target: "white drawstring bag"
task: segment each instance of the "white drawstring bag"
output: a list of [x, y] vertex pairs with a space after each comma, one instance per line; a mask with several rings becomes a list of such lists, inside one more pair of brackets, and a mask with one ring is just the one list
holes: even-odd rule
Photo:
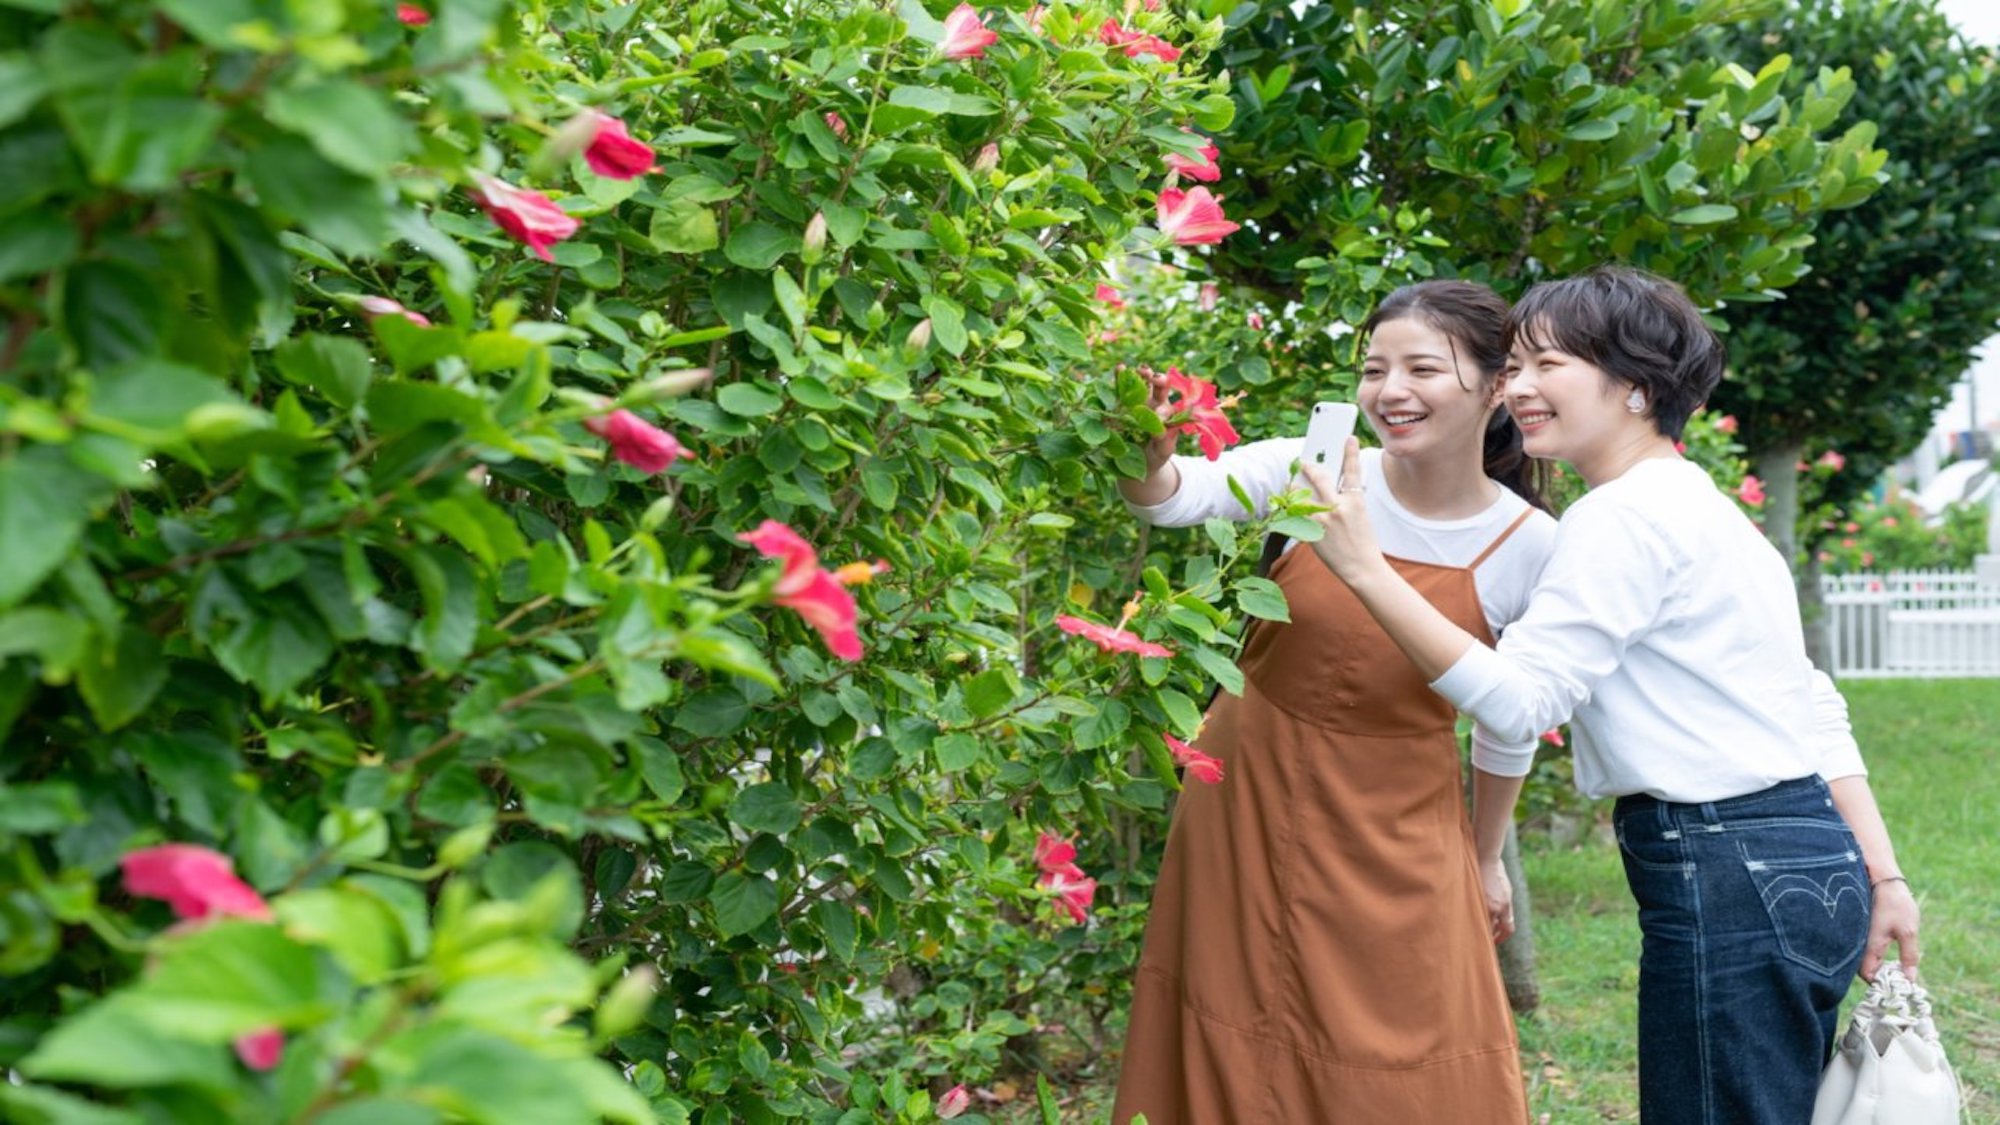
[[1852, 1021], [1822, 1077], [1811, 1125], [1959, 1125], [1962, 1111], [1959, 1085], [1938, 1038], [1927, 991], [1904, 976], [1898, 963], [1885, 963], [1852, 1015]]

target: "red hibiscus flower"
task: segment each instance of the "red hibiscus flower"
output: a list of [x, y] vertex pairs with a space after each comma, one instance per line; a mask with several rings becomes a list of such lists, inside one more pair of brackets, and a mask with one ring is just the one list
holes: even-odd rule
[[1107, 283], [1098, 283], [1095, 289], [1094, 298], [1115, 310], [1122, 311], [1128, 306], [1117, 288]]
[[1056, 892], [1058, 904], [1067, 910], [1074, 922], [1081, 924], [1087, 920], [1088, 911], [1094, 899], [1097, 882], [1072, 866], [1048, 871], [1041, 876], [1039, 884], [1042, 888]]
[[1077, 853], [1073, 841], [1045, 832], [1039, 835], [1034, 852], [1034, 861], [1039, 869], [1044, 872], [1074, 865]]
[[229, 858], [208, 848], [185, 844], [164, 844], [126, 854], [120, 861], [126, 888], [132, 895], [165, 900], [179, 919], [200, 920], [218, 917], [240, 917], [266, 921], [273, 917], [266, 901], [253, 889], [236, 876]]
[[1224, 766], [1221, 760], [1208, 755], [1171, 735], [1162, 735], [1175, 762], [1184, 767], [1189, 775], [1204, 783], [1215, 784], [1223, 780]]
[[952, 1119], [958, 1117], [970, 1106], [970, 1095], [963, 1083], [955, 1086], [941, 1096], [936, 1106], [936, 1115], [941, 1119]]
[[[1212, 183], [1221, 179], [1220, 167], [1215, 163], [1219, 156], [1219, 147], [1211, 140], [1201, 147], [1199, 160], [1174, 153], [1167, 154], [1164, 159], [1170, 169], [1191, 180]], [[1184, 128], [1183, 132], [1193, 132]]]
[[1182, 433], [1195, 435], [1204, 454], [1210, 460], [1217, 460], [1224, 449], [1239, 442], [1240, 437], [1225, 413], [1225, 408], [1234, 403], [1234, 398], [1225, 401], [1218, 398], [1214, 384], [1200, 378], [1183, 374], [1175, 367], [1169, 367], [1163, 380], [1169, 392], [1169, 401], [1176, 409], [1175, 418], [1186, 417], [1185, 422], [1168, 422]]
[[1054, 619], [1058, 628], [1067, 633], [1081, 636], [1097, 645], [1105, 652], [1131, 652], [1142, 656], [1169, 657], [1173, 655], [1173, 650], [1162, 645], [1147, 641], [1121, 628], [1091, 622], [1069, 615], [1059, 615]]
[[1240, 228], [1240, 224], [1227, 220], [1218, 200], [1204, 187], [1198, 186], [1185, 192], [1176, 187], [1162, 188], [1156, 206], [1159, 229], [1179, 245], [1213, 244]]
[[654, 150], [632, 137], [622, 121], [602, 113], [595, 113], [596, 130], [584, 154], [586, 163], [597, 174], [611, 179], [630, 180], [654, 171], [657, 166]]
[[670, 434], [651, 425], [627, 410], [620, 409], [602, 417], [585, 418], [583, 426], [594, 434], [607, 439], [616, 458], [647, 473], [662, 472], [680, 458], [693, 459], [694, 455], [684, 447]]
[[549, 247], [570, 237], [579, 229], [580, 224], [561, 210], [553, 201], [540, 192], [517, 188], [489, 175], [475, 173], [470, 195], [504, 231], [526, 245], [546, 262], [554, 259]]
[[1114, 20], [1106, 20], [1099, 30], [1099, 39], [1110, 46], [1122, 48], [1127, 57], [1136, 58], [1143, 54], [1151, 54], [1163, 62], [1175, 62], [1182, 54], [1180, 49], [1155, 36], [1123, 27]]
[[768, 518], [755, 530], [738, 537], [766, 557], [782, 559], [782, 572], [774, 590], [774, 602], [796, 612], [819, 633], [833, 655], [847, 661], [858, 660], [864, 651], [856, 627], [859, 612], [853, 598], [836, 574], [821, 567], [814, 549], [791, 528]]
[[1765, 502], [1766, 498], [1763, 482], [1756, 475], [1748, 475], [1743, 479], [1736, 492], [1737, 497], [1743, 504], [1753, 507], [1761, 506]]
[[961, 3], [944, 21], [945, 36], [939, 45], [944, 58], [952, 60], [983, 57], [985, 48], [998, 41], [999, 35], [986, 27], [976, 8], [971, 3]]
[[406, 26], [414, 28], [421, 28], [430, 25], [432, 17], [426, 9], [414, 3], [403, 2], [397, 4], [396, 11], [397, 19]]

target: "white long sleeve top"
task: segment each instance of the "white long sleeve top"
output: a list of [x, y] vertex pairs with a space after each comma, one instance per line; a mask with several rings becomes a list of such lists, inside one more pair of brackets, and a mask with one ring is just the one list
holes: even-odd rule
[[[1195, 456], [1175, 456], [1181, 482], [1172, 496], [1154, 506], [1126, 505], [1139, 519], [1157, 526], [1190, 526], [1214, 517], [1240, 521], [1264, 516], [1274, 494], [1309, 485], [1292, 469], [1303, 450], [1303, 438], [1277, 438], [1242, 445], [1224, 452], [1216, 462]], [[1398, 502], [1386, 481], [1380, 449], [1364, 449], [1361, 461], [1370, 519], [1386, 554], [1413, 561], [1451, 566], [1467, 566], [1517, 518], [1527, 502], [1502, 486], [1494, 503], [1473, 516], [1455, 520], [1430, 520], [1413, 515]], [[1538, 511], [1474, 571], [1474, 583], [1490, 628], [1497, 637], [1525, 610], [1543, 566], [1554, 546], [1556, 520]], [[1495, 775], [1516, 777], [1528, 774], [1541, 730], [1504, 737], [1481, 725], [1473, 729], [1474, 766]], [[1256, 507], [1247, 512], [1227, 486], [1232, 475]]]
[[1568, 509], [1560, 522], [1555, 549], [1527, 608], [1492, 648], [1476, 644], [1432, 686], [1500, 737], [1519, 737], [1570, 720], [1576, 782], [1584, 793], [1599, 797], [1641, 793], [1676, 802], [1704, 802], [1738, 796], [1814, 773], [1829, 779], [1866, 773], [1849, 725], [1845, 700], [1806, 657], [1793, 578], [1775, 549], [1700, 467], [1679, 459], [1654, 459], [1592, 490]]

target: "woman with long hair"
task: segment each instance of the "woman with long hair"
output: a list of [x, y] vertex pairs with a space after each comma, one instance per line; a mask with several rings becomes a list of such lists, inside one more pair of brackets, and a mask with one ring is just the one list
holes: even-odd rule
[[[1343, 1125], [1518, 1125], [1527, 1115], [1514, 1031], [1492, 945], [1513, 928], [1500, 850], [1535, 742], [1474, 731], [1475, 817], [1465, 813], [1454, 709], [1437, 696], [1349, 592], [1308, 551], [1286, 550], [1268, 572], [1289, 601], [1290, 623], [1257, 622], [1244, 643], [1242, 696], [1217, 696], [1196, 745], [1224, 765], [1218, 784], [1189, 781], [1175, 810], [1142, 952], [1113, 1122], [1144, 1114], [1148, 1125], [1339, 1122]], [[1553, 530], [1512, 422], [1497, 411], [1506, 303], [1482, 284], [1433, 280], [1396, 290], [1367, 321], [1358, 406], [1382, 443], [1353, 466], [1399, 574], [1460, 628], [1490, 640], [1521, 612], [1552, 544]], [[1271, 439], [1231, 450], [1216, 461], [1174, 456], [1171, 435], [1153, 443], [1147, 477], [1120, 486], [1137, 517], [1164, 527], [1259, 516], [1272, 495], [1296, 486], [1301, 439]], [[1227, 484], [1233, 476], [1256, 509], [1246, 512]]]

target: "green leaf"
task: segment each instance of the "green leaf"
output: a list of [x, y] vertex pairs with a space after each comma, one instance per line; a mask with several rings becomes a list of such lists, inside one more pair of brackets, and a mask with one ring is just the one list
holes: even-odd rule
[[289, 693], [320, 667], [333, 654], [334, 640], [314, 611], [290, 597], [263, 599], [248, 618], [239, 622], [225, 638], [211, 643], [215, 656], [225, 669], [239, 681], [255, 685], [268, 701]]
[[432, 546], [420, 546], [403, 551], [402, 557], [417, 579], [425, 609], [419, 628], [420, 648], [427, 666], [441, 672], [455, 671], [471, 653], [479, 627], [479, 580], [463, 556], [453, 550]]
[[948, 298], [938, 295], [933, 295], [924, 300], [923, 306], [932, 319], [934, 338], [953, 356], [961, 356], [970, 342], [964, 325], [964, 314], [962, 308]]
[[201, 407], [215, 403], [239, 401], [220, 380], [193, 368], [158, 360], [144, 360], [109, 369], [100, 376], [89, 406], [93, 415], [145, 431], [149, 440], [168, 440], [181, 433], [191, 415]]
[[235, 1084], [234, 1063], [225, 1045], [193, 1042], [164, 1032], [147, 1018], [154, 1012], [131, 994], [118, 994], [63, 1020], [36, 1044], [34, 1051], [18, 1065], [22, 1073], [30, 1077], [123, 1089], [184, 1083], [216, 1090], [231, 1088]]
[[1192, 651], [1193, 658], [1203, 671], [1216, 680], [1219, 686], [1230, 694], [1240, 696], [1244, 688], [1244, 674], [1234, 661], [1220, 651], [1204, 646], [1197, 646]]
[[1566, 131], [1563, 135], [1566, 139], [1581, 142], [1601, 142], [1617, 136], [1620, 130], [1617, 124], [1609, 120], [1595, 119], [1576, 126]]
[[889, 105], [915, 111], [920, 116], [952, 115], [983, 116], [998, 112], [998, 107], [991, 99], [933, 87], [897, 86], [891, 90], [887, 101]]
[[405, 156], [412, 143], [410, 127], [382, 93], [354, 81], [334, 80], [285, 87], [265, 94], [260, 107], [272, 122], [310, 141], [321, 154], [336, 165], [365, 176], [380, 176]]
[[1260, 578], [1245, 578], [1234, 585], [1238, 606], [1245, 613], [1268, 620], [1287, 622], [1291, 620], [1287, 603], [1281, 590], [1275, 582]]
[[[379, 182], [331, 164], [300, 137], [278, 136], [248, 152], [243, 167], [263, 207], [303, 225], [309, 234], [341, 254], [368, 257], [387, 239], [392, 218]], [[427, 226], [399, 221], [397, 230], [406, 236], [429, 232], [429, 240], [418, 243], [436, 255], [438, 243], [448, 242]]]
[[[74, 257], [80, 244], [80, 237], [73, 221], [65, 215], [43, 211], [22, 213], [0, 220], [0, 284], [50, 272], [66, 264]], [[5, 59], [0, 59], [0, 92], [5, 90]]]
[[722, 737], [738, 730], [749, 717], [750, 703], [738, 690], [726, 684], [718, 684], [701, 690], [688, 697], [675, 712], [673, 727], [699, 737]]
[[1683, 225], [1708, 225], [1730, 221], [1738, 218], [1738, 209], [1731, 205], [1710, 203], [1678, 210], [1668, 217], [1670, 222]]
[[762, 221], [754, 221], [734, 230], [724, 248], [724, 254], [732, 262], [744, 268], [761, 272], [771, 269], [782, 257], [799, 249], [800, 239], [797, 234]]
[[39, 67], [30, 56], [21, 51], [0, 52], [0, 128], [12, 125], [26, 116], [31, 109], [47, 95], [49, 87]]
[[0, 786], [0, 832], [23, 835], [52, 833], [71, 825], [83, 823], [87, 818], [75, 786], [66, 782], [45, 782]]
[[148, 630], [129, 624], [119, 630], [115, 644], [100, 644], [97, 651], [84, 659], [78, 667], [78, 687], [100, 730], [113, 732], [143, 712], [167, 681], [167, 667], [159, 641]]
[[756, 928], [777, 914], [778, 892], [775, 882], [762, 877], [733, 872], [720, 877], [709, 898], [716, 912], [716, 926], [724, 937], [734, 937]]
[[168, 312], [160, 297], [167, 290], [160, 280], [122, 263], [102, 260], [85, 262], [65, 274], [62, 300], [63, 328], [86, 366], [102, 369], [135, 359], [151, 357], [160, 349]]
[[280, 373], [293, 385], [316, 390], [342, 409], [351, 409], [365, 398], [372, 376], [372, 365], [368, 351], [360, 342], [351, 338], [310, 333], [288, 339], [275, 350], [273, 357]]
[[628, 745], [638, 763], [644, 782], [657, 799], [668, 804], [678, 801], [685, 787], [679, 756], [662, 742], [649, 738], [635, 738]]
[[741, 789], [731, 804], [729, 814], [731, 820], [746, 829], [782, 835], [798, 827], [803, 813], [788, 785], [782, 782], [767, 782]]
[[843, 963], [853, 963], [858, 947], [858, 929], [854, 912], [845, 902], [829, 899], [823, 899], [813, 905], [812, 916], [829, 951]]
[[33, 445], [10, 459], [0, 461], [0, 608], [11, 606], [35, 588], [67, 557], [90, 518], [97, 500], [111, 490], [105, 482], [72, 466], [59, 449]]
[[291, 892], [274, 902], [274, 909], [288, 934], [306, 943], [329, 950], [341, 966], [361, 984], [379, 982], [400, 965], [403, 954], [398, 922], [381, 901], [369, 894], [334, 888], [318, 888]]
[[975, 717], [983, 719], [997, 713], [1015, 698], [1016, 686], [1010, 670], [1004, 667], [996, 667], [984, 671], [967, 683], [965, 690], [966, 705]]
[[144, 1119], [134, 1112], [108, 1107], [47, 1087], [0, 1084], [0, 1117], [17, 1125], [143, 1125]]
[[784, 401], [781, 396], [753, 383], [738, 382], [722, 386], [716, 393], [716, 402], [723, 410], [740, 417], [764, 417], [774, 414], [782, 408]]

